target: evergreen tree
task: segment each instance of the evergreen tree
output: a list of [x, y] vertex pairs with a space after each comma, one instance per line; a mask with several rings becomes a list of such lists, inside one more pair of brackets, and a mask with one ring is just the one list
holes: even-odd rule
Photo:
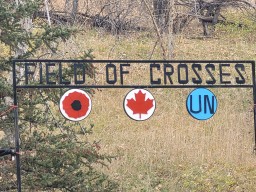
[[[89, 142], [87, 136], [91, 133], [93, 124], [88, 129], [77, 122], [73, 123], [57, 115], [56, 108], [58, 105], [60, 97], [65, 90], [60, 89], [48, 90], [43, 89], [39, 90], [24, 89], [19, 91], [18, 95], [19, 109], [19, 123], [21, 147], [21, 163], [22, 189], [25, 191], [73, 191], [77, 192], [81, 191], [110, 191], [115, 189], [117, 185], [113, 182], [104, 174], [96, 170], [95, 165], [101, 165], [106, 166], [106, 163], [111, 161], [112, 157], [99, 152], [99, 143], [95, 142]], [[67, 40], [75, 30], [58, 26], [50, 26], [44, 21], [35, 18], [37, 12], [43, 7], [43, 0], [24, 0], [20, 3], [16, 0], [0, 0], [0, 47], [2, 50], [0, 54], [1, 59], [0, 64], [0, 131], [5, 133], [0, 142], [0, 147], [5, 148], [14, 147], [13, 138], [14, 133], [13, 122], [13, 114], [11, 111], [12, 99], [12, 79], [11, 72], [12, 68], [11, 61], [15, 58], [35, 58], [41, 53], [46, 50], [50, 50], [54, 53], [57, 49], [58, 42]], [[0, 157], [0, 191], [13, 191], [17, 188], [15, 178], [15, 162], [9, 161], [9, 157]], [[23, 26], [25, 19], [35, 19], [29, 29]], [[89, 50], [82, 58], [92, 59], [93, 57]], [[85, 63], [88, 70], [94, 67]], [[71, 72], [66, 70], [64, 75], [68, 75]], [[18, 75], [22, 75], [22, 72], [18, 71]], [[92, 90], [85, 90], [89, 92]]]

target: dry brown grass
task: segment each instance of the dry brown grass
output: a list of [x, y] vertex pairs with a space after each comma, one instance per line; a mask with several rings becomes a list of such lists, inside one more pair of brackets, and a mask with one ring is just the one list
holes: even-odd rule
[[[211, 89], [216, 94], [219, 104], [217, 112], [209, 121], [198, 121], [194, 119], [187, 113], [185, 104], [187, 96], [192, 89], [149, 89], [155, 98], [157, 107], [155, 113], [149, 120], [142, 122], [136, 122], [127, 117], [123, 109], [123, 100], [129, 89], [102, 89], [96, 91], [92, 98], [93, 106], [92, 111], [88, 118], [81, 123], [88, 125], [95, 124], [94, 132], [88, 139], [93, 140], [101, 140], [101, 153], [114, 154], [117, 158], [104, 171], [112, 178], [117, 180], [120, 184], [120, 191], [238, 191], [247, 191], [252, 192], [256, 191], [256, 157], [253, 153], [254, 141], [253, 110], [252, 89]], [[93, 49], [93, 55], [98, 59], [150, 59], [155, 40], [154, 34], [146, 32], [130, 34], [126, 36], [115, 37], [98, 29], [92, 29], [81, 33], [64, 43], [57, 55], [53, 56], [58, 59], [79, 58], [87, 49]], [[175, 43], [174, 59], [179, 60], [207, 59], [220, 60], [256, 60], [256, 40], [255, 31], [223, 31], [222, 27], [214, 38], [204, 38], [196, 36], [190, 37], [176, 36]], [[161, 51], [158, 46], [151, 59], [161, 59]], [[52, 1], [60, 10], [64, 9], [64, 0]], [[0, 131], [0, 138], [4, 135]]]
[[[92, 99], [93, 107], [91, 114], [84, 122], [86, 124], [95, 123], [94, 133], [89, 139], [101, 141], [102, 152], [118, 156], [105, 171], [113, 178], [117, 179], [121, 185], [120, 191], [252, 191], [256, 190], [255, 168], [256, 162], [256, 157], [253, 153], [254, 141], [253, 112], [252, 89], [212, 89], [218, 99], [219, 104], [217, 112], [212, 119], [205, 121], [198, 121], [189, 116], [185, 107], [186, 98], [191, 89], [150, 89], [155, 98], [157, 107], [155, 113], [149, 120], [142, 122], [136, 122], [128, 118], [123, 109], [123, 98], [130, 89], [98, 89]], [[149, 59], [154, 42], [151, 34], [140, 33], [116, 38], [99, 30], [92, 30], [79, 35], [75, 38], [68, 41], [60, 54], [64, 59], [66, 51], [71, 58], [81, 55], [84, 50], [92, 48], [97, 59]], [[218, 35], [214, 38], [194, 38], [176, 37], [175, 54], [175, 59], [207, 59], [220, 60], [227, 59], [231, 60], [238, 59], [256, 59], [255, 35], [243, 35], [231, 36], [227, 33]], [[153, 59], [162, 59], [159, 49], [153, 55]]]
[[93, 111], [88, 120], [96, 125], [94, 132], [93, 138], [97, 140], [101, 140], [103, 151], [115, 155], [119, 157], [110, 165], [110, 169], [106, 170], [110, 175], [118, 178], [124, 185], [128, 185], [127, 180], [133, 178], [135, 181], [139, 176], [144, 177], [146, 184], [150, 185], [153, 180], [154, 174], [157, 173], [172, 171], [174, 165], [185, 166], [221, 163], [222, 164], [231, 164], [235, 166], [245, 165], [247, 167], [255, 166], [256, 160], [252, 152], [252, 148], [254, 144], [253, 125], [252, 102], [249, 102], [244, 105], [242, 101], [250, 99], [251, 91], [244, 91], [244, 95], [239, 97], [238, 90], [227, 91], [215, 90], [219, 103], [218, 112], [211, 120], [201, 122], [193, 119], [188, 115], [185, 107], [186, 97], [190, 90], [172, 89], [174, 90], [156, 89], [151, 91], [155, 97], [157, 104], [157, 108], [153, 116], [148, 120], [144, 122], [135, 122], [129, 119], [125, 114], [122, 108], [123, 99], [128, 90], [116, 91], [104, 90], [97, 92], [93, 99], [94, 106]]
[[[92, 111], [88, 118], [81, 123], [87, 124], [95, 124], [93, 135], [88, 138], [92, 140], [100, 140], [103, 153], [116, 155], [118, 157], [104, 171], [120, 183], [120, 191], [252, 191], [256, 191], [256, 157], [253, 153], [254, 141], [253, 112], [252, 90], [246, 89], [212, 89], [218, 99], [219, 104], [217, 112], [209, 121], [198, 121], [194, 119], [187, 113], [185, 104], [187, 95], [193, 89], [150, 89], [151, 93], [155, 96], [157, 108], [154, 114], [149, 120], [142, 122], [136, 122], [128, 118], [123, 109], [123, 100], [129, 89], [102, 89], [96, 91], [92, 98], [93, 106]], [[154, 45], [154, 35], [145, 32], [116, 37], [104, 32], [100, 29], [94, 29], [81, 33], [62, 44], [59, 53], [53, 57], [60, 59], [76, 58], [82, 55], [85, 50], [92, 49], [96, 59], [149, 59]], [[195, 60], [202, 59], [227, 60], [256, 60], [256, 39], [255, 32], [238, 32], [234, 35], [226, 31], [219, 30], [219, 34], [212, 38], [176, 36], [175, 43], [174, 59], [180, 60], [184, 59]], [[158, 46], [151, 59], [162, 59], [159, 47]], [[61, 10], [63, 4], [60, 0], [55, 2]]]

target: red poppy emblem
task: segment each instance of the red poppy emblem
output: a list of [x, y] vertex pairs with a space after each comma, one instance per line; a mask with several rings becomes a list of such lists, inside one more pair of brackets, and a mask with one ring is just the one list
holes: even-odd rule
[[82, 120], [88, 116], [91, 110], [91, 100], [88, 94], [85, 92], [81, 90], [77, 89], [72, 89], [68, 91], [61, 97], [60, 102], [60, 110], [63, 116], [68, 119], [72, 121], [78, 121]]

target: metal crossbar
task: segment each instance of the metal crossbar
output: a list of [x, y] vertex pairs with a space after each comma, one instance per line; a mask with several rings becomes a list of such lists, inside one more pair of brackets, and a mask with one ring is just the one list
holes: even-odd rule
[[[104, 88], [108, 89], [119, 88], [197, 88], [201, 87], [208, 88], [253, 88], [253, 93], [252, 97], [254, 102], [254, 136], [256, 147], [256, 99], [255, 66], [255, 61], [241, 60], [234, 61], [222, 60], [132, 60], [13, 60], [13, 84], [14, 106], [18, 106], [17, 95], [17, 89], [71, 88]], [[16, 160], [17, 174], [18, 192], [21, 192], [20, 156], [19, 153], [20, 149], [18, 119], [18, 108], [14, 108], [14, 115], [15, 119], [14, 123], [15, 129]], [[74, 72], [71, 80], [63, 75], [63, 71], [68, 69]], [[136, 78], [139, 74], [142, 78]]]

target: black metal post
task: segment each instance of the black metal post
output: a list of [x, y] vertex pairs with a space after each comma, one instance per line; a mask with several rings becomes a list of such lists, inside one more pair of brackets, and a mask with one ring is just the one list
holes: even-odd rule
[[254, 147], [254, 153], [256, 153], [256, 85], [255, 72], [256, 74], [255, 67], [255, 61], [253, 61], [252, 64], [252, 71], [253, 87], [253, 92], [254, 108], [254, 142], [255, 140]]
[[[180, 60], [172, 61], [150, 60], [13, 60], [13, 87], [14, 101], [14, 105], [17, 106], [18, 101], [17, 100], [17, 89], [23, 88], [26, 89], [51, 88], [196, 88], [200, 87], [209, 88], [253, 88], [254, 117], [254, 151], [256, 154], [256, 72], [255, 61], [229, 61], [223, 60], [219, 61], [205, 60], [202, 61], [198, 60]], [[119, 64], [126, 63], [124, 64], [136, 63], [140, 64], [147, 63], [151, 64], [158, 63], [164, 63], [189, 64], [202, 63], [207, 64], [214, 63], [212, 64], [225, 63], [234, 63], [232, 64], [244, 63], [251, 64], [252, 68], [252, 83], [248, 83], [244, 84], [240, 82], [241, 83], [231, 84], [222, 83], [216, 84], [180, 84], [182, 83], [174, 84], [150, 84], [150, 83], [142, 85], [140, 84], [135, 85], [127, 84], [103, 84], [95, 84], [91, 85], [83, 84], [71, 85], [63, 84], [38, 84], [34, 85], [24, 84], [17, 85], [16, 76], [16, 62], [19, 63], [39, 62], [64, 63], [81, 63], [104, 64], [115, 63]], [[17, 155], [16, 156], [16, 164], [17, 172], [16, 170], [17, 178], [18, 192], [21, 192], [21, 180], [20, 157], [19, 153], [20, 147], [18, 120], [18, 109], [17, 107], [14, 110], [14, 114], [15, 122], [14, 120], [15, 132], [15, 143]], [[241, 78], [243, 77], [239, 72]]]
[[19, 155], [20, 147], [19, 134], [18, 119], [18, 115], [17, 98], [16, 81], [16, 70], [15, 61], [13, 61], [13, 90], [14, 106], [17, 106], [14, 109], [14, 121], [15, 135], [15, 139], [16, 157], [16, 166], [17, 184], [17, 191], [20, 192], [21, 192], [21, 181], [20, 164], [20, 153]]

